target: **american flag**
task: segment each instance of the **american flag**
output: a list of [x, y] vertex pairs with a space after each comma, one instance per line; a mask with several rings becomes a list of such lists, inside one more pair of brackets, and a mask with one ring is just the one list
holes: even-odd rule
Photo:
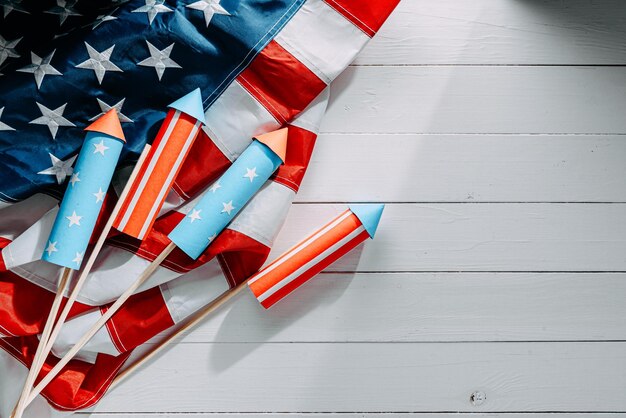
[[[38, 417], [49, 416], [52, 409], [73, 410], [90, 407], [100, 399], [132, 351], [153, 336], [184, 320], [219, 294], [249, 277], [263, 265], [307, 168], [328, 97], [328, 85], [350, 63], [382, 25], [399, 0], [367, 2], [356, 0], [215, 0], [183, 1], [137, 0], [118, 2], [99, 0], [0, 0], [0, 171], [0, 241], [3, 248], [0, 264], [0, 347], [0, 371], [0, 390], [14, 390], [25, 377], [29, 365], [52, 300], [59, 268], [38, 260], [54, 219], [58, 201], [73, 171], [72, 165], [83, 140], [83, 128], [104, 112], [116, 108], [128, 142], [105, 204], [110, 210], [135, 158], [148, 140], [154, 138], [170, 103], [198, 86], [202, 92], [206, 123], [176, 179], [151, 233], [142, 241], [120, 234], [111, 234], [53, 351], [60, 357], [83, 332], [169, 242], [167, 235], [213, 182], [245, 150], [255, 136], [287, 126], [289, 130], [286, 162], [196, 261], [179, 251], [173, 252], [144, 287], [126, 305], [47, 388], [28, 411]], [[0, 404], [0, 415], [9, 414], [12, 402]], [[0, 399], [14, 399], [18, 393], [0, 393]], [[43, 369], [44, 374], [55, 361], [51, 355]]]

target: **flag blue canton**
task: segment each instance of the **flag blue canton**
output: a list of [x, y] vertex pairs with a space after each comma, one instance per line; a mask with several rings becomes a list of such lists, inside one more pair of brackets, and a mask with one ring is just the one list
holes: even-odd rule
[[46, 3], [36, 0], [0, 0], [0, 98], [0, 201], [16, 202], [40, 191], [60, 195], [64, 183], [73, 171], [71, 166], [83, 141], [83, 127], [111, 108], [117, 108], [129, 145], [123, 150], [121, 160], [136, 158], [145, 143], [155, 136], [169, 103], [196, 87], [201, 88], [205, 110], [289, 20], [305, 0], [219, 0], [181, 1], [137, 0], [122, 2], [57, 0]]

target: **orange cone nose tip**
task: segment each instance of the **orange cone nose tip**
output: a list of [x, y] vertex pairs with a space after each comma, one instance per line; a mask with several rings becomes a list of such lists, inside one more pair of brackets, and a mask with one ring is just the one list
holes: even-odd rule
[[269, 147], [280, 159], [284, 162], [286, 158], [286, 154], [288, 134], [288, 128], [285, 127], [278, 130], [266, 133], [255, 137], [255, 139]]
[[117, 113], [116, 109], [111, 109], [103, 115], [97, 119], [83, 130], [88, 131], [99, 132], [111, 136], [125, 142], [125, 137]]

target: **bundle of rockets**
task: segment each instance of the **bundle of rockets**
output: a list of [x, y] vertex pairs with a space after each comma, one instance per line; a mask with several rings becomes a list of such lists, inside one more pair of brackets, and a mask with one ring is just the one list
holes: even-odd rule
[[[168, 106], [169, 110], [152, 145], [145, 146], [128, 181], [84, 265], [83, 258], [86, 251], [125, 141], [124, 135], [115, 109], [110, 110], [86, 128], [85, 140], [77, 158], [73, 176], [68, 185], [42, 256], [43, 260], [63, 267], [59, 276], [58, 289], [22, 392], [11, 418], [21, 418], [25, 409], [46, 386], [60, 373], [63, 368], [154, 272], [163, 260], [177, 247], [196, 260], [285, 160], [287, 144], [287, 127], [257, 136], [245, 150], [209, 189], [185, 218], [168, 235], [170, 242], [138, 278], [38, 383], [34, 384], [61, 328], [68, 316], [108, 235], [112, 228], [142, 240], [150, 230], [193, 142], [205, 121], [200, 90], [196, 89]], [[175, 332], [155, 346], [116, 378], [116, 384], [190, 328], [231, 299], [247, 286], [264, 308], [269, 308], [338, 259], [367, 239], [374, 237], [384, 206], [380, 204], [349, 205], [345, 211], [260, 270], [246, 281], [227, 291], [200, 311]], [[60, 314], [59, 310], [73, 273], [79, 270], [83, 267]]]

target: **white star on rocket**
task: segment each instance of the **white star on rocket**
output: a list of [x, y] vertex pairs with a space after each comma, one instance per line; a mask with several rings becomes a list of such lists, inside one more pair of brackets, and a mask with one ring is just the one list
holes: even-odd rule
[[221, 203], [223, 204], [223, 208], [221, 212], [222, 213], [226, 213], [229, 215], [231, 215], [231, 213], [235, 208], [232, 203], [232, 200], [227, 203]]
[[14, 58], [18, 58], [20, 55], [16, 52], [15, 48], [22, 38], [21, 37], [10, 41], [8, 41], [0, 35], [0, 66], [8, 57]]
[[166, 68], [183, 68], [169, 57], [175, 44], [175, 42], [162, 50], [160, 50], [146, 40], [150, 54], [150, 57], [145, 59], [137, 64], [141, 66], [154, 67], [157, 73], [159, 81], [160, 81]]
[[56, 0], [57, 5], [45, 11], [44, 13], [53, 14], [58, 15], [60, 20], [60, 26], [64, 23], [68, 16], [83, 16], [79, 13], [72, 7], [78, 2], [76, 1]]
[[126, 98], [122, 98], [120, 101], [113, 105], [109, 105], [101, 99], [97, 98], [98, 104], [102, 112], [88, 120], [92, 121], [95, 120], [106, 113], [112, 109], [116, 109], [119, 119], [121, 123], [133, 123], [134, 121], [127, 116], [122, 113], [122, 108]]
[[158, 13], [168, 13], [173, 12], [173, 10], [164, 5], [163, 1], [151, 0], [145, 0], [145, 5], [139, 8], [132, 11], [134, 13], [147, 13], [150, 25], [151, 25], [154, 19]]
[[56, 241], [54, 242], [49, 241], [47, 247], [44, 251], [47, 252], [49, 257], [51, 256], [53, 252], [57, 252], [58, 250], [56, 247], [57, 242]]
[[81, 263], [83, 258], [83, 253], [76, 252], [76, 256], [75, 257], [72, 261], [73, 262], [80, 266]]
[[219, 182], [220, 181], [216, 181], [210, 188], [209, 190], [213, 193], [215, 193], [221, 186]]
[[59, 126], [65, 126], [74, 127], [75, 125], [67, 119], [63, 117], [63, 113], [67, 104], [66, 103], [56, 109], [52, 110], [41, 104], [37, 102], [36, 103], [40, 110], [42, 116], [33, 120], [28, 123], [32, 124], [47, 125], [53, 139], [55, 139]]
[[[8, 125], [0, 121], [0, 131], [14, 131], [15, 129]], [[4, 107], [1, 107], [0, 110], [0, 119], [2, 116], [2, 114], [4, 110]]]
[[199, 210], [193, 209], [191, 214], [187, 216], [191, 219], [191, 222], [189, 223], [193, 223], [196, 220], [202, 220], [201, 216], [200, 215], [201, 210]]
[[254, 178], [259, 176], [256, 173], [256, 167], [252, 168], [253, 169], [246, 168], [246, 174], [242, 177], [246, 178], [249, 178], [250, 182], [253, 182]]
[[21, 0], [4, 0], [3, 2], [2, 0], [3, 15], [5, 18], [13, 11], [19, 12], [27, 14], [31, 14], [21, 6], [20, 7]]
[[111, 147], [104, 146], [104, 139], [103, 139], [99, 142], [101, 143], [93, 144], [95, 148], [93, 152], [94, 154], [99, 153], [103, 156], [105, 155], [105, 151]]
[[230, 13], [223, 8], [220, 3], [221, 0], [200, 0], [186, 6], [188, 8], [203, 11], [205, 20], [207, 27], [209, 26], [210, 22], [215, 14], [224, 15], [230, 16]]
[[73, 170], [72, 166], [77, 157], [77, 154], [71, 157], [65, 161], [61, 160], [53, 155], [54, 154], [49, 153], [50, 158], [53, 166], [48, 168], [37, 173], [37, 174], [48, 175], [52, 175], [56, 176], [58, 184], [62, 184], [66, 177], [72, 174]]
[[54, 49], [47, 57], [43, 58], [39, 57], [35, 53], [31, 52], [31, 64], [17, 70], [18, 72], [33, 73], [34, 75], [37, 87], [39, 89], [46, 74], [47, 75], [63, 75], [59, 71], [54, 68], [50, 63], [55, 52]]
[[100, 187], [98, 192], [93, 194], [96, 198], [96, 203], [100, 202], [102, 201], [103, 203], [106, 193], [102, 191], [101, 187]]
[[74, 186], [76, 182], [80, 182], [81, 180], [79, 177], [79, 172], [76, 172], [72, 174], [69, 182], [72, 186]]
[[71, 227], [74, 225], [81, 226], [80, 221], [82, 218], [82, 216], [78, 216], [74, 210], [71, 216], [66, 216], [66, 220], [67, 218], [69, 221], [69, 226], [67, 227]]
[[214, 234], [209, 237], [208, 238], [209, 243], [211, 243], [217, 236], [218, 235], [214, 233]]
[[102, 52], [99, 52], [86, 42], [85, 43], [89, 57], [90, 58], [75, 66], [77, 68], [93, 70], [100, 85], [107, 71], [124, 72], [119, 67], [110, 61], [111, 55], [115, 46], [115, 44]]

